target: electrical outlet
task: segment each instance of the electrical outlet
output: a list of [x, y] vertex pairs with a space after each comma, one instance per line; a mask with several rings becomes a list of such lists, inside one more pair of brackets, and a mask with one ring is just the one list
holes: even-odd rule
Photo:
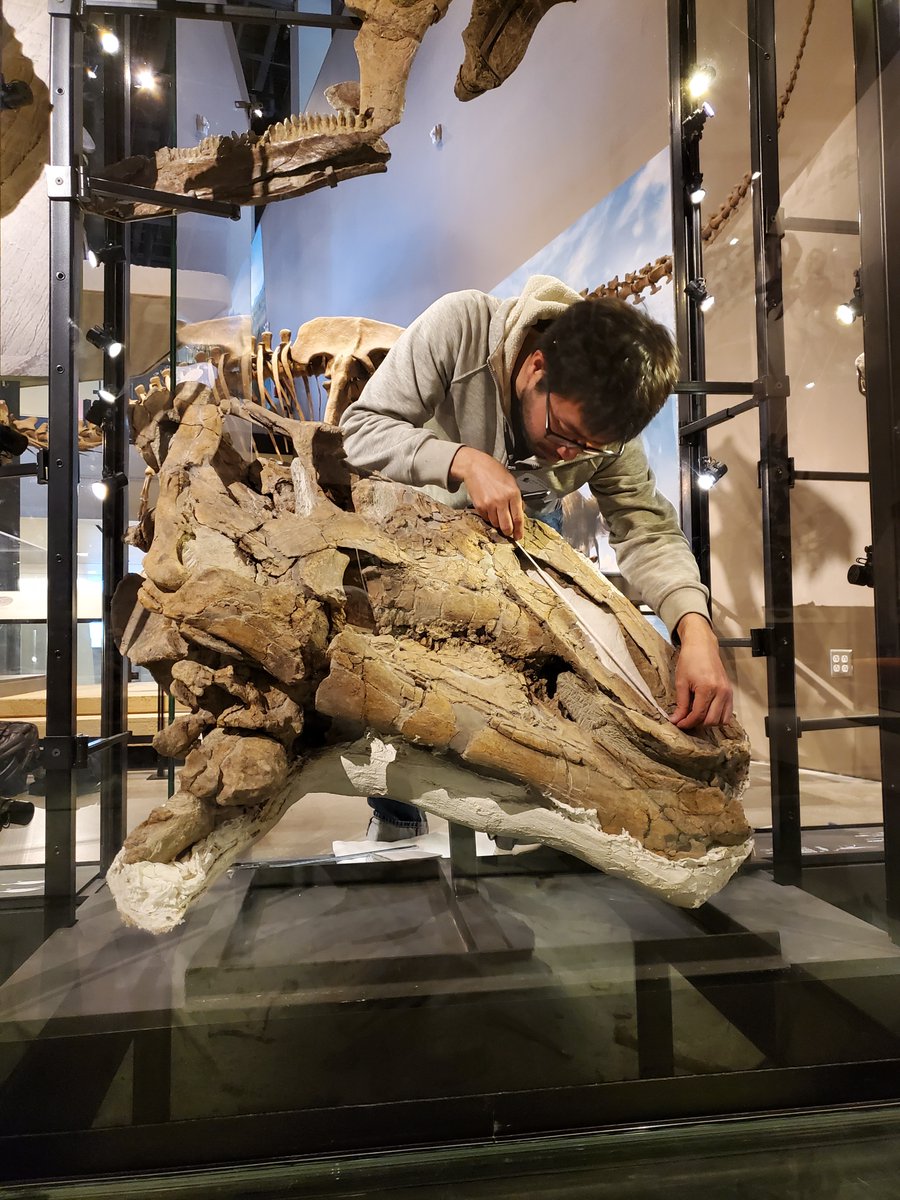
[[852, 649], [832, 649], [829, 651], [830, 659], [830, 675], [833, 677], [839, 677], [843, 678], [852, 677], [854, 672], [853, 665], [853, 653]]

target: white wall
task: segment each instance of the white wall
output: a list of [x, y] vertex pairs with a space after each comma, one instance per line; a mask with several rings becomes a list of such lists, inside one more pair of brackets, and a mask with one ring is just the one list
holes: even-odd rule
[[[212, 21], [179, 20], [176, 24], [177, 126], [177, 146], [182, 147], [196, 145], [203, 137], [245, 132], [249, 128], [246, 110], [235, 108], [235, 100], [247, 100], [248, 96], [231, 25]], [[243, 276], [253, 232], [253, 209], [243, 208], [240, 221], [196, 214], [184, 214], [178, 217], [178, 270], [212, 272], [225, 276], [232, 284], [231, 304], [204, 316], [214, 316], [220, 313], [249, 311], [249, 280]], [[199, 113], [209, 122], [209, 135], [198, 132], [196, 120]], [[198, 318], [187, 311], [178, 313], [179, 318], [190, 321]]]
[[[405, 325], [441, 293], [471, 286], [488, 290], [646, 162], [666, 143], [668, 126], [664, 0], [585, 0], [555, 6], [540, 23], [522, 65], [500, 89], [463, 105], [452, 91], [463, 53], [460, 36], [471, 7], [463, 2], [451, 5], [447, 17], [427, 33], [411, 71], [405, 117], [386, 137], [393, 155], [386, 173], [343, 182], [336, 188], [269, 205], [263, 217], [268, 308], [272, 329], [297, 326], [313, 316], [359, 314]], [[325, 85], [359, 77], [350, 33], [337, 33], [308, 109], [329, 112], [321, 93]], [[432, 146], [428, 133], [437, 122], [443, 124], [443, 147]]]

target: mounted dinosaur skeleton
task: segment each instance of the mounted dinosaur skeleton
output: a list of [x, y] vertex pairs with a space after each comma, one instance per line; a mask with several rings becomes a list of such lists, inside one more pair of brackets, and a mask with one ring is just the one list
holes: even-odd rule
[[[178, 338], [180, 345], [195, 347], [197, 361], [210, 361], [212, 368], [210, 383], [216, 396], [254, 399], [282, 415], [299, 419], [318, 419], [337, 425], [347, 406], [359, 397], [363, 387], [402, 331], [402, 327], [361, 317], [317, 317], [301, 325], [295, 337], [289, 329], [281, 329], [279, 343], [275, 346], [268, 331], [258, 339], [251, 337], [249, 317], [230, 317], [204, 321], [179, 327]], [[145, 403], [146, 389], [136, 389], [138, 403]], [[318, 379], [328, 396], [323, 403]], [[150, 388], [160, 385], [159, 377], [153, 377]], [[303, 391], [299, 395], [295, 383], [299, 378]], [[165, 389], [171, 384], [166, 374]]]
[[[159, 932], [177, 925], [193, 900], [293, 803], [312, 791], [367, 795], [380, 790], [477, 829], [540, 840], [645, 885], [676, 904], [695, 906], [724, 884], [750, 850], [750, 833], [739, 804], [748, 766], [747, 740], [737, 724], [689, 735], [671, 725], [673, 651], [633, 607], [556, 534], [530, 521], [520, 550], [470, 512], [447, 509], [420, 492], [376, 478], [358, 479], [347, 470], [337, 428], [291, 419], [192, 382], [180, 385], [148, 419], [137, 439], [146, 460], [159, 473], [157, 506], [132, 536], [146, 551], [143, 579], [129, 576], [117, 595], [113, 620], [120, 647], [189, 710], [154, 739], [161, 754], [186, 757], [176, 795], [129, 835], [107, 878], [125, 920]], [[255, 455], [252, 428], [289, 448], [288, 462]]]

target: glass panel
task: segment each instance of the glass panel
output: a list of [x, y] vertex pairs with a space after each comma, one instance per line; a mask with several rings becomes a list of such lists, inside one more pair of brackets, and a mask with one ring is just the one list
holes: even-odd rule
[[[519, 1136], [894, 1097], [900, 1048], [896, 996], [900, 951], [885, 931], [880, 864], [808, 873], [801, 888], [777, 886], [762, 850], [723, 890], [695, 909], [674, 906], [634, 881], [520, 844], [510, 851], [433, 821], [415, 859], [402, 846], [359, 853], [369, 814], [363, 797], [308, 791], [267, 833], [232, 857], [244, 829], [231, 811], [203, 849], [146, 862], [144, 880], [161, 881], [155, 916], [206, 870], [209, 883], [179, 926], [157, 938], [124, 924], [97, 870], [100, 816], [92, 765], [78, 791], [78, 852], [88, 886], [75, 923], [43, 940], [32, 910], [9, 906], [0, 991], [0, 1075], [5, 1115], [0, 1140], [20, 1171], [56, 1168], [116, 1170], [465, 1142], [493, 1143]], [[855, 194], [849, 5], [834, 22], [814, 26], [784, 125], [785, 286], [793, 449], [799, 468], [865, 471], [861, 419], [844, 435], [860, 326], [835, 329], [831, 309], [849, 294], [860, 247], [851, 231]], [[192, 214], [133, 226], [127, 393], [201, 377], [243, 394], [213, 359], [225, 342], [240, 356], [248, 334], [265, 335], [266, 303], [251, 265], [256, 216], [247, 209], [238, 223]], [[798, 479], [795, 494], [799, 669], [803, 712], [834, 714], [871, 704], [863, 631], [867, 609], [839, 578], [866, 529], [856, 483], [823, 487]], [[134, 20], [129, 53], [156, 68], [158, 92], [134, 98], [134, 150], [230, 131], [248, 97], [231, 24], [155, 21]], [[34, 479], [0, 481], [0, 533], [12, 548], [0, 557], [0, 655], [22, 709], [41, 728], [46, 630], [46, 495]], [[730, 468], [712, 496], [715, 618], [722, 632], [741, 635], [762, 623], [757, 429], [752, 414], [710, 433], [710, 451]], [[709, 216], [747, 170], [746, 30], [741, 5], [704, 0], [698, 7], [700, 56], [715, 60], [717, 117], [703, 137]], [[754, 284], [748, 201], [707, 247], [707, 278], [718, 301], [707, 321], [707, 373], [723, 380], [754, 378]], [[103, 473], [97, 450], [80, 456], [78, 658], [79, 732], [98, 732], [101, 510], [91, 487]], [[836, 818], [824, 786], [860, 821], [872, 815], [867, 741], [804, 738], [804, 815], [809, 826]], [[157, 762], [144, 742], [179, 710], [141, 668], [128, 683], [128, 723], [133, 732], [127, 823], [142, 821], [172, 788], [170, 764]], [[658, 256], [637, 212], [641, 198], [656, 222], [665, 207], [665, 172], [655, 135], [646, 135], [648, 174], [628, 173], [612, 216], [633, 233], [624, 270]], [[763, 665], [740, 649], [733, 657], [740, 708], [758, 754], [746, 810], [761, 828], [771, 823], [765, 756]], [[32, 825], [1, 830], [2, 865], [25, 871], [45, 855], [38, 816]], [[789, 77], [802, 30], [802, 14], [779, 14], [780, 73]], [[137, 540], [145, 462], [132, 450], [128, 464], [130, 529]], [[860, 675], [823, 673], [832, 638], [855, 652]], [[567, 153], [563, 181], [583, 164], [585, 147], [555, 138], [553, 153]], [[476, 179], [487, 148], [480, 141], [458, 161], [460, 179]], [[201, 666], [243, 668], [238, 656], [212, 645]], [[93, 398], [100, 369], [97, 355], [85, 359], [82, 401]], [[86, 275], [85, 324], [95, 320], [100, 276]], [[276, 460], [271, 442], [246, 437], [238, 453]], [[95, 144], [101, 145], [100, 87], [85, 115]], [[304, 731], [311, 754], [331, 735], [324, 722]], [[27, 411], [46, 416], [46, 395], [34, 386]], [[559, 235], [580, 217], [561, 208], [553, 218]], [[328, 69], [342, 67], [349, 44], [343, 39]], [[132, 546], [128, 566], [140, 572], [143, 553]], [[617, 844], [633, 855], [635, 841], [622, 831]], [[648, 127], [664, 126], [662, 98]], [[474, 237], [469, 227], [432, 236]]]

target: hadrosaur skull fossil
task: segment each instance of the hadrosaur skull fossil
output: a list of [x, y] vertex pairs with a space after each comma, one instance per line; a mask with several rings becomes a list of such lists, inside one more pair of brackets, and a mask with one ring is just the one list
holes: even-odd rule
[[[689, 735], [671, 725], [673, 649], [593, 567], [546, 527], [531, 521], [522, 545], [547, 575], [542, 577], [516, 547], [470, 512], [450, 510], [411, 488], [349, 473], [336, 427], [297, 421], [193, 383], [181, 384], [147, 419], [138, 442], [159, 476], [155, 511], [143, 513], [133, 539], [145, 547], [144, 578], [129, 576], [117, 594], [113, 621], [120, 647], [133, 662], [145, 665], [187, 710], [154, 739], [161, 754], [186, 757], [176, 795], [131, 833], [107, 875], [124, 920], [161, 932], [179, 923], [193, 899], [292, 804], [311, 791], [390, 794], [477, 829], [540, 840], [643, 884], [677, 904], [695, 906], [723, 885], [750, 851], [750, 833], [739, 802], [748, 768], [748, 743], [738, 724]], [[248, 450], [254, 429], [290, 452], [265, 457]]]

